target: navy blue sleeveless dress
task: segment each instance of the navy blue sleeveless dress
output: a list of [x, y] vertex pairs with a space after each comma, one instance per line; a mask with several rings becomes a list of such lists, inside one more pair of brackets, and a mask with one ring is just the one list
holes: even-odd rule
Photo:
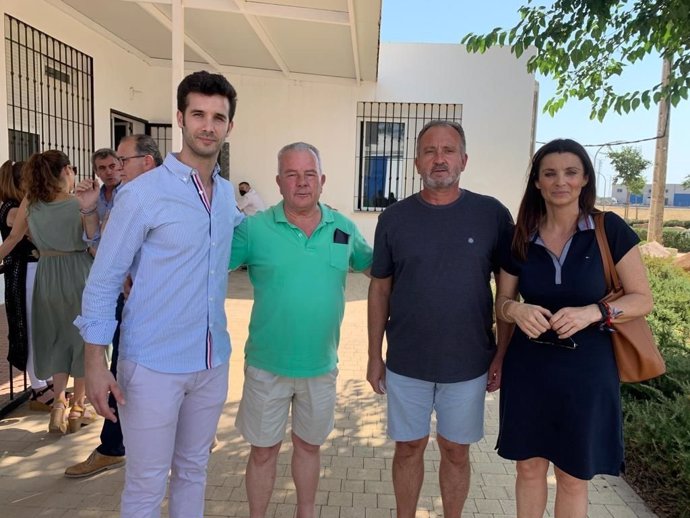
[[[609, 334], [591, 325], [572, 336], [578, 348], [570, 349], [533, 342], [516, 326], [504, 360], [500, 396], [500, 426], [497, 447], [500, 456], [512, 460], [523, 460], [535, 457], [546, 458], [563, 471], [579, 479], [588, 480], [597, 474], [619, 475], [623, 468], [624, 454], [619, 379]], [[526, 261], [521, 263], [508, 253], [504, 254], [503, 269], [519, 278], [519, 292], [526, 302], [542, 306], [554, 313], [562, 307], [576, 307], [597, 303], [606, 293], [603, 267], [591, 217], [581, 218], [578, 230], [564, 250], [560, 263], [542, 246], [534, 241], [530, 244]], [[633, 230], [616, 214], [606, 213], [604, 225], [614, 261], [618, 262], [639, 240]]]

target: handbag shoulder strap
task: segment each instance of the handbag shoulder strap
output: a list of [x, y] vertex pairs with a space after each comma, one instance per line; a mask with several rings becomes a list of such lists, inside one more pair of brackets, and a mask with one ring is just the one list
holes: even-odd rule
[[596, 238], [599, 246], [602, 258], [607, 287], [609, 291], [613, 288], [617, 291], [621, 289], [621, 285], [611, 253], [610, 248], [606, 234], [604, 223], [605, 212], [601, 212], [594, 215], [595, 231]]

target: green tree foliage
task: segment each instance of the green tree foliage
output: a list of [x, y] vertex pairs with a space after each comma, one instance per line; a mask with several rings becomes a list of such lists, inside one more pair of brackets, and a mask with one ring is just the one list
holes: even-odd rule
[[[641, 105], [647, 108], [667, 96], [674, 107], [683, 99], [687, 99], [690, 88], [690, 2], [686, 0], [557, 0], [545, 6], [536, 4], [534, 0], [527, 0], [527, 4], [519, 9], [521, 21], [510, 29], [496, 28], [484, 35], [467, 34], [462, 40], [470, 52], [483, 52], [495, 45], [510, 45], [512, 53], [519, 57], [526, 52], [534, 52], [527, 61], [528, 70], [553, 78], [557, 84], [555, 96], [547, 101], [543, 110], [552, 115], [562, 108], [568, 99], [590, 100], [591, 106], [590, 118], [602, 121], [611, 108], [618, 113], [633, 111]], [[667, 87], [662, 87], [659, 77], [651, 77], [641, 89], [630, 92], [618, 91], [614, 85], [616, 77], [621, 75], [626, 67], [639, 61], [651, 54], [657, 54], [671, 59], [670, 81]]]
[[690, 189], [690, 175], [687, 175], [682, 184], [683, 188], [686, 189]]
[[646, 182], [642, 174], [652, 163], [643, 157], [640, 149], [632, 146], [623, 146], [620, 150], [616, 151], [612, 150], [608, 151], [607, 155], [611, 162], [617, 174], [614, 178], [614, 182], [625, 185], [629, 193], [638, 195], [642, 194]]

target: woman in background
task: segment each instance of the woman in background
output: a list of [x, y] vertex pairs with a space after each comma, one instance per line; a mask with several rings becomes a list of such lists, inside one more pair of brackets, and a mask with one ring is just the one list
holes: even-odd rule
[[24, 196], [21, 178], [21, 170], [24, 162], [6, 161], [0, 168], [0, 231], [3, 241], [7, 243], [6, 247], [12, 246], [12, 251], [8, 253], [3, 262], [3, 268], [5, 287], [5, 307], [7, 315], [9, 352], [8, 359], [11, 365], [20, 370], [25, 371], [29, 379], [32, 395], [29, 405], [31, 410], [50, 411], [53, 400], [52, 383], [36, 376], [34, 366], [31, 321], [31, 306], [34, 282], [38, 257], [38, 252], [32, 242], [25, 235], [17, 236], [14, 240], [10, 235], [19, 206]]
[[[50, 416], [49, 431], [53, 433], [65, 433], [68, 428], [73, 432], [95, 419], [95, 414], [85, 408], [84, 345], [77, 329], [72, 323], [81, 310], [81, 297], [92, 261], [83, 238], [83, 225], [79, 201], [69, 193], [74, 189], [75, 176], [68, 157], [60, 151], [50, 150], [32, 155], [25, 165], [23, 171], [26, 193], [15, 218], [13, 232], [26, 233], [27, 227], [40, 254], [34, 288], [32, 325], [35, 348], [35, 366], [38, 377], [53, 377], [55, 398]], [[65, 390], [70, 375], [74, 377], [74, 401], [67, 417]], [[5, 252], [0, 245], [0, 259]]]

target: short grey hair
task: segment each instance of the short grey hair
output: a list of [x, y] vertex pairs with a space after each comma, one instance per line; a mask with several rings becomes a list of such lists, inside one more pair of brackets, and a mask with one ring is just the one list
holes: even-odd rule
[[322, 174], [322, 170], [320, 154], [318, 149], [314, 146], [310, 144], [303, 142], [295, 142], [284, 146], [281, 148], [277, 155], [279, 168], [278, 173], [280, 173], [280, 164], [284, 155], [290, 152], [295, 151], [306, 151], [311, 152], [315, 156], [317, 164], [318, 172], [320, 174]]
[[418, 157], [420, 153], [420, 143], [423, 135], [432, 128], [446, 126], [444, 127], [449, 127], [457, 131], [460, 136], [463, 152], [464, 154], [467, 150], [465, 133], [463, 127], [459, 122], [448, 120], [431, 120], [425, 124], [419, 133], [417, 139], [417, 144], [416, 153]]
[[119, 163], [119, 159], [117, 153], [113, 149], [107, 148], [102, 148], [97, 150], [93, 153], [91, 157], [91, 161], [92, 169], [93, 173], [96, 173], [96, 160], [102, 160], [111, 157], [115, 159], [115, 161]]
[[123, 137], [121, 141], [134, 141], [136, 153], [144, 155], [150, 155], [154, 160], [156, 166], [162, 165], [163, 160], [157, 141], [149, 135], [143, 134], [134, 134]]

